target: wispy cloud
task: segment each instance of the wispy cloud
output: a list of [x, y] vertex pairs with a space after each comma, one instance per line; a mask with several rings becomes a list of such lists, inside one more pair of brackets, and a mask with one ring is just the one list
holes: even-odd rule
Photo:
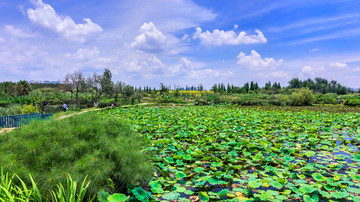
[[[330, 23], [332, 24], [336, 22], [345, 20], [348, 21], [352, 19], [358, 20], [359, 18], [360, 20], [360, 14], [349, 14], [345, 15], [339, 16], [334, 16], [318, 18], [310, 18], [299, 21], [285, 26], [279, 27], [273, 27], [268, 29], [267, 31], [274, 32], [281, 32], [297, 28], [302, 28], [312, 26], [317, 26], [318, 30], [319, 28], [318, 24], [319, 25], [322, 25]], [[343, 23], [338, 25], [339, 26], [343, 25]], [[331, 29], [333, 27], [332, 25]]]
[[4, 30], [6, 32], [12, 36], [12, 37], [27, 38], [31, 38], [36, 36], [37, 35], [25, 32], [22, 30], [13, 26], [14, 25], [5, 25]]
[[319, 41], [321, 41], [333, 39], [344, 38], [359, 35], [360, 33], [360, 28], [355, 28], [357, 29], [349, 29], [334, 33], [326, 34], [318, 36], [310, 37], [299, 40], [292, 42], [286, 44], [288, 45], [295, 45], [307, 43]]

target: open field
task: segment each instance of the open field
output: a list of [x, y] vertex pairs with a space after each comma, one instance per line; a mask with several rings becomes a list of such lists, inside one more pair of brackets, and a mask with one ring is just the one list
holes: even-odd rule
[[201, 107], [188, 106], [164, 108], [152, 107], [118, 108], [103, 112], [103, 116], [111, 116], [115, 118], [127, 118], [132, 124], [135, 130], [148, 139], [147, 152], [152, 154], [152, 159], [156, 164], [156, 173], [149, 183], [149, 191], [155, 200], [212, 200], [236, 199], [243, 200], [303, 200], [307, 201], [332, 200], [360, 200], [359, 194], [360, 180], [359, 168], [360, 164], [360, 155], [358, 147], [360, 139], [360, 113], [354, 113], [318, 112], [305, 110], [296, 112], [281, 110], [254, 108], [243, 108], [224, 106], [209, 106]]

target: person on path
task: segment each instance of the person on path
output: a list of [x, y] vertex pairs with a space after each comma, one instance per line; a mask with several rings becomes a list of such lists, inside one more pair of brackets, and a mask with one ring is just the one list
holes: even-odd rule
[[64, 102], [63, 107], [63, 111], [66, 112], [67, 110], [67, 106]]

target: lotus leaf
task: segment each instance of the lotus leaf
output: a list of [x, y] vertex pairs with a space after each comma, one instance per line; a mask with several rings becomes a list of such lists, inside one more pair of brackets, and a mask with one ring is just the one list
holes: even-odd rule
[[177, 172], [175, 176], [176, 176], [177, 179], [181, 179], [187, 176], [184, 172], [180, 171], [178, 172]]
[[138, 188], [135, 188], [131, 191], [138, 200], [143, 201], [149, 201], [149, 194], [144, 190], [140, 187], [136, 187]]
[[199, 192], [199, 198], [203, 201], [205, 202], [210, 200], [210, 199], [207, 193], [205, 192]]
[[116, 193], [118, 194], [114, 194], [108, 197], [107, 200], [109, 202], [123, 202], [127, 201], [130, 197], [131, 196], [127, 196], [124, 194]]
[[218, 197], [222, 198], [222, 197], [226, 196], [229, 192], [229, 190], [228, 189], [225, 189], [221, 190], [221, 191], [217, 193]]
[[165, 199], [170, 200], [175, 200], [179, 198], [180, 196], [180, 194], [175, 192], [167, 192], [169, 193], [165, 193], [161, 196]]
[[314, 186], [305, 184], [302, 184], [299, 189], [300, 192], [305, 193], [311, 193], [315, 191], [316, 189]]

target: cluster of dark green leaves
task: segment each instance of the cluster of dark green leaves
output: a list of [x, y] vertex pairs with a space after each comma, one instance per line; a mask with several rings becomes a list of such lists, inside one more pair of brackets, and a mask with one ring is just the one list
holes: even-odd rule
[[360, 115], [356, 113], [337, 113], [306, 111], [295, 112], [280, 110], [265, 110], [258, 108], [243, 108], [224, 106], [189, 106], [178, 108], [136, 107], [127, 109], [119, 108], [107, 111], [105, 115], [113, 117], [127, 118], [132, 122], [134, 129], [148, 139], [147, 152], [152, 154], [157, 167], [157, 173], [149, 183], [149, 191], [154, 198], [160, 200], [181, 200], [186, 201], [200, 199], [204, 201], [213, 200], [272, 200], [276, 201], [291, 200], [317, 201], [322, 200], [359, 200], [360, 177], [359, 173], [360, 155], [358, 147], [360, 139]]

